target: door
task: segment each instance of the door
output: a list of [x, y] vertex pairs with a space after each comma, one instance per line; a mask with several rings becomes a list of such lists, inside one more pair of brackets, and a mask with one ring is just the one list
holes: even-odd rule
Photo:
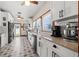
[[14, 36], [20, 36], [21, 31], [20, 30], [21, 28], [20, 23], [16, 23], [15, 25], [14, 23]]

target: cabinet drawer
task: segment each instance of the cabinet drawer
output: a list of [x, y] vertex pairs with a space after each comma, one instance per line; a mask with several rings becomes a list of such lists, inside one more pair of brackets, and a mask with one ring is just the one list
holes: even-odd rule
[[56, 53], [61, 57], [77, 57], [78, 55], [79, 54], [69, 49], [59, 45], [55, 43], [51, 42], [47, 40], [46, 39], [47, 43], [45, 42], [47, 45], [49, 49], [50, 47], [50, 50], [55, 52]]
[[[55, 43], [52, 47], [52, 49], [62, 57], [74, 57], [78, 56], [76, 52], [72, 51], [69, 49], [63, 47], [56, 44]], [[55, 45], [55, 46], [54, 47], [54, 45]]]

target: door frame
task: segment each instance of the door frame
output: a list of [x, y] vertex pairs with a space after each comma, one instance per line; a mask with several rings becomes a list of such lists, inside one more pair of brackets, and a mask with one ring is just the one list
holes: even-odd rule
[[[14, 23], [14, 25], [15, 27], [15, 24], [19, 24], [20, 26], [20, 37], [21, 35], [21, 23]], [[14, 36], [15, 36], [15, 35], [14, 34]]]

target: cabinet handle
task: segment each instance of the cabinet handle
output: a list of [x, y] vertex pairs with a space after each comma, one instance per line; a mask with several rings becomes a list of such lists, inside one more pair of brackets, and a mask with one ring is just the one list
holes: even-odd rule
[[40, 46], [40, 40], [39, 42], [39, 48]]
[[41, 40], [41, 38], [38, 39]]
[[57, 48], [57, 46], [55, 45], [52, 46], [55, 48]]
[[56, 52], [52, 51], [52, 57], [55, 57], [55, 53]]

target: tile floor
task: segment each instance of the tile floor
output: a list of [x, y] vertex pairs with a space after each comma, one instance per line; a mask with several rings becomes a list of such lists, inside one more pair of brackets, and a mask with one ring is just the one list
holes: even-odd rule
[[8, 44], [2, 48], [0, 50], [0, 57], [37, 57], [39, 56], [35, 53], [34, 52], [33, 48], [31, 47], [29, 41], [28, 42], [27, 37], [15, 37], [13, 41], [9, 44]]

